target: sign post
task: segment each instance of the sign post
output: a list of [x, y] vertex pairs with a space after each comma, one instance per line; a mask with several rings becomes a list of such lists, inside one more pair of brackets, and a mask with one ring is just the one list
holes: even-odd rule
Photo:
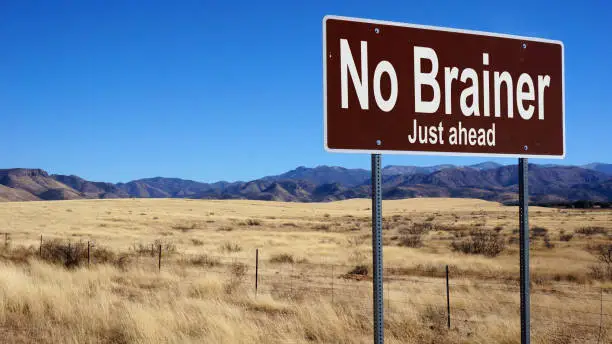
[[519, 158], [519, 181], [520, 262], [521, 296], [521, 344], [530, 343], [528, 188], [528, 173], [527, 158], [565, 158], [564, 49], [563, 42], [545, 39], [354, 18], [327, 16], [323, 19], [324, 148], [330, 152], [372, 154], [372, 216], [374, 336], [376, 344], [383, 344], [383, 287], [381, 166], [381, 154], [426, 154], [430, 155], [508, 157]]
[[521, 325], [521, 343], [526, 344], [530, 343], [530, 281], [529, 250], [530, 246], [528, 212], [528, 202], [529, 198], [528, 189], [528, 158], [519, 158], [519, 220], [520, 260], [520, 303]]
[[382, 205], [381, 154], [371, 154], [371, 169], [372, 179], [371, 183], [372, 191], [372, 241], [373, 263], [373, 291], [374, 329], [374, 344], [384, 344], [384, 314], [383, 281], [383, 263], [382, 240]]

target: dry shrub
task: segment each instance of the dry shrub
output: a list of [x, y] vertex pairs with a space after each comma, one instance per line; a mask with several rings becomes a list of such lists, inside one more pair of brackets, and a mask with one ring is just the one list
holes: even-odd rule
[[425, 309], [420, 312], [420, 317], [422, 322], [426, 325], [432, 330], [439, 331], [445, 328], [447, 321], [446, 310], [444, 307], [437, 305], [427, 305]]
[[564, 234], [560, 235], [560, 241], [563, 241], [568, 242], [573, 238], [574, 234], [575, 233], [567, 233], [569, 234]]
[[536, 226], [531, 229], [532, 238], [533, 237], [535, 238], [540, 237], [544, 237], [547, 235], [548, 231], [549, 230], [543, 227]]
[[590, 235], [603, 234], [607, 234], [607, 229], [597, 226], [586, 226], [580, 228], [576, 230], [576, 233], [585, 235], [590, 236]]
[[262, 223], [262, 221], [258, 219], [247, 219], [245, 222], [246, 225], [251, 226], [260, 226]]
[[229, 226], [222, 226], [218, 228], [218, 231], [224, 231], [226, 232], [233, 231], [233, 227]]
[[608, 243], [609, 244], [601, 244], [593, 246], [589, 248], [591, 252], [597, 259], [598, 263], [589, 267], [590, 271], [590, 275], [595, 279], [602, 280], [612, 280], [612, 244]]
[[285, 253], [280, 253], [282, 254], [277, 254], [271, 257], [270, 260], [271, 263], [291, 263], [291, 264], [295, 262], [293, 255]]
[[418, 248], [423, 246], [422, 236], [420, 234], [416, 234], [412, 235], [408, 234], [409, 235], [402, 235], [399, 242], [399, 246], [407, 247], [412, 248]]
[[191, 240], [192, 244], [196, 246], [200, 246], [204, 245], [204, 241], [199, 239], [193, 238]]
[[546, 248], [551, 249], [555, 247], [555, 246], [550, 240], [550, 238], [548, 234], [547, 233], [544, 237], [544, 244]]
[[465, 239], [451, 242], [451, 248], [455, 251], [459, 251], [468, 254], [480, 254], [489, 257], [495, 257], [502, 253], [505, 248], [505, 244], [503, 238], [498, 233], [491, 231], [480, 229], [471, 232], [469, 237]]
[[[43, 243], [39, 256], [42, 260], [53, 264], [62, 265], [68, 268], [75, 268], [87, 264], [87, 243], [81, 242], [75, 243], [65, 242], [58, 239], [54, 239]], [[92, 246], [90, 248], [90, 260], [92, 264], [109, 264], [120, 265], [116, 254], [109, 249], [103, 246]]]
[[420, 247], [422, 243], [421, 240], [421, 235], [422, 235], [432, 230], [435, 227], [430, 223], [414, 223], [410, 226], [403, 225], [398, 227], [398, 231], [405, 235], [401, 240], [406, 241], [405, 244], [400, 244], [401, 246], [414, 247]]
[[238, 252], [242, 251], [242, 247], [240, 245], [228, 242], [224, 242], [226, 243], [223, 243], [220, 249], [223, 252], [228, 252], [232, 253], [234, 252]]
[[329, 224], [317, 224], [319, 225], [314, 225], [312, 228], [316, 230], [322, 230], [327, 231], [331, 228]]
[[369, 269], [367, 265], [358, 265], [348, 272], [348, 275], [355, 275], [368, 276], [369, 273]]
[[245, 264], [240, 262], [236, 262], [231, 264], [230, 269], [230, 277], [225, 285], [225, 292], [228, 294], [232, 294], [236, 292], [240, 287], [248, 270], [248, 266]]
[[198, 226], [196, 223], [179, 223], [181, 224], [176, 224], [171, 227], [176, 230], [180, 230], [184, 232], [187, 232], [195, 229], [199, 227]]
[[219, 259], [218, 258], [209, 256], [205, 254], [204, 254], [193, 257], [192, 257], [187, 260], [188, 263], [192, 265], [199, 266], [213, 267], [218, 266], [221, 264]]

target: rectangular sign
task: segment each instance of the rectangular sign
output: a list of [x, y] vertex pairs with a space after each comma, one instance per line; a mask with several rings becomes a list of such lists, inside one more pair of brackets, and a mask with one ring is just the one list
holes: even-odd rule
[[560, 41], [360, 19], [326, 16], [323, 20], [324, 134], [326, 151], [338, 152], [427, 154], [562, 158], [565, 154], [563, 45]]

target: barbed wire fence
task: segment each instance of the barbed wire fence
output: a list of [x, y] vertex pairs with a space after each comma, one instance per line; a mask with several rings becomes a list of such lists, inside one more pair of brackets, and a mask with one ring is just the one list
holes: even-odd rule
[[[123, 263], [148, 271], [172, 270], [181, 265], [193, 266], [202, 274], [218, 274], [232, 280], [231, 288], [241, 288], [256, 295], [267, 294], [280, 298], [297, 299], [312, 296], [328, 299], [332, 304], [349, 301], [362, 309], [365, 316], [370, 316], [372, 308], [372, 284], [367, 265], [353, 265], [296, 261], [290, 256], [265, 257], [261, 250], [254, 251], [252, 257], [240, 257], [202, 253], [178, 253], [174, 244], [159, 238], [148, 243], [136, 241], [127, 249], [130, 259]], [[470, 279], [462, 276], [453, 276], [452, 268], [446, 267], [438, 269], [448, 271], [445, 277], [438, 274], [414, 276], [404, 270], [391, 267], [384, 270], [385, 313], [405, 309], [418, 309], [450, 329], [477, 329], [479, 325], [519, 318], [519, 282]], [[582, 343], [607, 343], [609, 327], [612, 322], [612, 297], [610, 288], [556, 282], [551, 286], [534, 286], [531, 291], [532, 323], [536, 332], [539, 324], [545, 324], [561, 330], [545, 332], [544, 336], [563, 343], [577, 340]], [[41, 257], [47, 253], [49, 243], [63, 242], [68, 253], [78, 250], [88, 266], [100, 263], [96, 258], [100, 242], [64, 239], [58, 236], [33, 238], [4, 232], [4, 250], [11, 250], [20, 241]], [[550, 305], [550, 301], [563, 300], [564, 307]], [[501, 314], [500, 306], [507, 306], [502, 309], [506, 314]], [[512, 308], [516, 314], [507, 314]], [[568, 328], [573, 331], [562, 330]]]

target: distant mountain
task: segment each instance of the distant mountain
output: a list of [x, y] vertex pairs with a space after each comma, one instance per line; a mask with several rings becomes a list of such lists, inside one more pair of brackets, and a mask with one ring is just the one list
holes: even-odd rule
[[446, 164], [444, 165], [437, 165], [424, 167], [418, 166], [401, 166], [393, 165], [385, 166], [382, 170], [382, 174], [387, 176], [392, 175], [402, 175], [423, 174], [427, 174], [435, 172], [443, 169], [450, 168], [455, 168], [455, 165]]
[[64, 175], [52, 175], [51, 177], [57, 181], [69, 187], [82, 194], [86, 198], [120, 198], [129, 197], [129, 193], [123, 190], [115, 184], [102, 182], [93, 182], [85, 180], [77, 176], [72, 175], [68, 176]]
[[342, 167], [332, 166], [320, 166], [313, 168], [309, 168], [302, 166], [295, 169], [277, 176], [272, 176], [261, 178], [264, 180], [305, 180], [316, 184], [337, 183], [348, 186], [356, 186], [362, 184], [371, 177], [369, 170], [359, 169], [347, 169]]
[[[51, 175], [41, 169], [12, 169], [0, 170], [0, 201], [60, 200], [90, 198], [122, 198], [126, 197], [153, 198], [236, 199], [270, 200], [292, 202], [320, 202], [367, 197], [371, 194], [370, 171], [330, 166], [319, 166], [314, 168], [300, 167], [277, 176], [270, 176], [247, 182], [229, 182], [203, 183], [191, 180], [157, 177], [116, 184], [100, 182], [91, 182], [77, 176]], [[517, 202], [518, 165], [506, 166], [491, 162], [467, 166], [441, 165], [427, 167], [409, 166], [386, 166], [383, 170], [383, 198], [394, 199], [416, 197], [453, 197], [476, 198], [508, 203]], [[537, 202], [565, 202], [581, 200], [600, 201], [612, 201], [612, 176], [606, 173], [611, 165], [598, 163], [584, 166], [539, 165], [529, 164], [529, 182], [530, 200]]]
[[608, 175], [612, 176], [612, 164], [600, 163], [590, 163], [592, 164], [583, 165], [582, 167], [584, 168], [593, 170], [604, 173]]
[[503, 166], [503, 165], [494, 162], [488, 161], [489, 162], [477, 163], [479, 164], [469, 165], [468, 167], [480, 170], [490, 170], [499, 168]]

